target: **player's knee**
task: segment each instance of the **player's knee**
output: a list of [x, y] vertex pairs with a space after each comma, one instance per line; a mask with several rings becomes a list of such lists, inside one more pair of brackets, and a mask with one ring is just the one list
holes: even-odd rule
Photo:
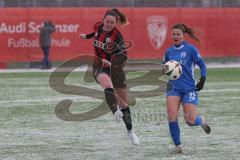
[[174, 122], [178, 121], [178, 115], [173, 114], [169, 114], [171, 115], [168, 115], [168, 121], [170, 122]]
[[104, 87], [105, 88], [113, 88], [113, 85], [109, 84], [105, 84]]
[[113, 88], [112, 82], [111, 81], [109, 77], [105, 74], [101, 74], [97, 76], [97, 81], [104, 89], [109, 88]]
[[191, 120], [187, 120], [185, 121], [187, 125], [192, 126], [196, 125], [195, 124], [195, 122]]
[[111, 82], [107, 81], [101, 81], [100, 85], [104, 88], [106, 89], [109, 88], [113, 88], [113, 86]]

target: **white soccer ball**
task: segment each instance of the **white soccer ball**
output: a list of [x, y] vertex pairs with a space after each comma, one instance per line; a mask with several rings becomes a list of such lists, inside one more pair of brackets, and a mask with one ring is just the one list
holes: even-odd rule
[[171, 60], [167, 62], [166, 62], [163, 67], [163, 72], [165, 77], [169, 80], [175, 80], [179, 78], [181, 76], [182, 72], [182, 68], [180, 63], [176, 61], [172, 60]]

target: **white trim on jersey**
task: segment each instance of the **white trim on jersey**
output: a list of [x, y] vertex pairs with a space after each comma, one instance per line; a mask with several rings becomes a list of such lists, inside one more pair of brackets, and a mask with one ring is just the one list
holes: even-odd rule
[[178, 50], [183, 48], [185, 46], [183, 44], [178, 47], [174, 46], [173, 45], [174, 49]]

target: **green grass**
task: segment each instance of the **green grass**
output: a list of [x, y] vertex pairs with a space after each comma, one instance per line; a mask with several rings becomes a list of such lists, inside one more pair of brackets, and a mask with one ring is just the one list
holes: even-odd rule
[[[0, 99], [0, 148], [0, 159], [7, 160], [60, 160], [99, 159], [103, 160], [108, 159], [189, 159], [211, 159], [238, 159], [240, 152], [239, 150], [240, 144], [239, 134], [240, 112], [239, 102], [240, 98], [240, 69], [209, 69], [206, 85], [204, 90], [200, 92], [200, 104], [198, 107], [199, 114], [204, 115], [212, 128], [212, 132], [209, 136], [205, 134], [200, 127], [190, 127], [185, 124], [182, 115], [180, 119], [181, 135], [185, 155], [174, 155], [170, 153], [173, 146], [169, 135], [166, 115], [165, 100], [163, 92], [159, 92], [159, 96], [138, 98], [135, 105], [131, 107], [133, 122], [133, 126], [141, 141], [140, 146], [133, 146], [127, 138], [124, 124], [117, 125], [113, 119], [112, 113], [108, 113], [98, 118], [86, 121], [65, 121], [58, 118], [55, 113], [55, 107], [61, 100], [70, 99], [74, 101], [73, 105], [70, 109], [71, 112], [76, 114], [88, 111], [98, 106], [102, 101], [98, 99], [76, 95], [68, 95], [54, 91], [49, 86], [49, 79], [50, 73], [0, 73], [0, 82], [1, 86]], [[101, 89], [96, 83], [87, 83], [82, 81], [83, 74], [77, 72], [71, 74], [66, 80], [66, 84], [76, 85], [76, 87], [87, 86], [93, 89]], [[139, 72], [128, 75], [129, 78], [140, 76], [144, 73]], [[146, 79], [145, 90], [151, 83], [150, 79]], [[142, 91], [143, 87], [134, 88]]]

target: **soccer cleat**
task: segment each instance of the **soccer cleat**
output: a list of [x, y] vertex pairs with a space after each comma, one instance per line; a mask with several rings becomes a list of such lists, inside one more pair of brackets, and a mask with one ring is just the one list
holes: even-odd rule
[[211, 130], [210, 126], [206, 123], [205, 119], [202, 117], [202, 125], [201, 126], [203, 130], [204, 130], [206, 134], [210, 134]]
[[176, 146], [175, 145], [174, 151], [173, 149], [172, 154], [183, 154], [183, 151], [180, 145]]
[[117, 123], [120, 123], [122, 120], [123, 114], [121, 110], [120, 111], [119, 107], [117, 107], [117, 111], [114, 112], [114, 116]]
[[128, 132], [128, 138], [131, 140], [132, 144], [137, 145], [139, 145], [140, 144], [139, 139], [135, 133], [131, 130], [131, 131]]

